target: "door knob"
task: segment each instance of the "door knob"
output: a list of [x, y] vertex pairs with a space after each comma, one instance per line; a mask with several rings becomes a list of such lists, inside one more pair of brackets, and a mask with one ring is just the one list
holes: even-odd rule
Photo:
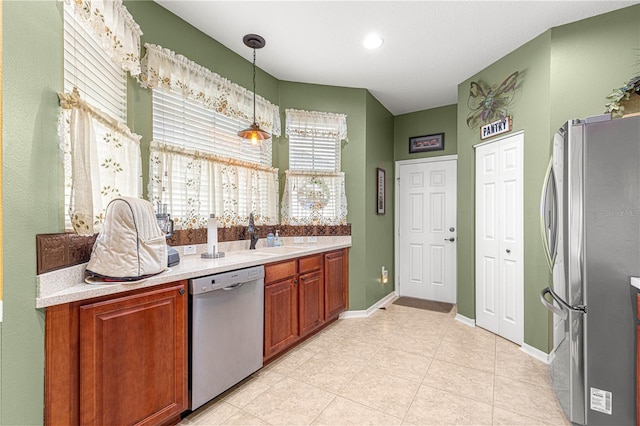
[[455, 238], [453, 237], [449, 237], [451, 238], [446, 238], [443, 240], [453, 242], [455, 241]]
[[506, 249], [506, 253], [509, 253], [507, 254], [511, 253], [511, 250], [510, 249]]
[[450, 227], [449, 230], [450, 232], [454, 232], [455, 230], [455, 228], [454, 227]]

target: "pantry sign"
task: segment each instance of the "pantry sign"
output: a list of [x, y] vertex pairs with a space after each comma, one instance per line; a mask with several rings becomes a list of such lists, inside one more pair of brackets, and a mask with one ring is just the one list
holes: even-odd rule
[[482, 140], [504, 133], [508, 132], [512, 130], [512, 116], [508, 116], [502, 119], [485, 125], [481, 127], [481, 140]]

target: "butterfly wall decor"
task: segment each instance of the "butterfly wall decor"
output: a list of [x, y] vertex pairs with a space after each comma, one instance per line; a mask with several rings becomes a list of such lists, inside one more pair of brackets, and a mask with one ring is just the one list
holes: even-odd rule
[[469, 128], [474, 129], [483, 124], [497, 120], [504, 120], [508, 114], [507, 107], [513, 99], [518, 82], [519, 71], [510, 74], [499, 86], [494, 85], [490, 86], [486, 83], [480, 80], [470, 82], [470, 92], [468, 100], [468, 107], [470, 111], [466, 121]]

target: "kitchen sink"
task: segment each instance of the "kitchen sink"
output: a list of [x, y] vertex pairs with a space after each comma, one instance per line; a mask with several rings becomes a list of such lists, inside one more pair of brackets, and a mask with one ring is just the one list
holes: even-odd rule
[[304, 251], [310, 247], [304, 246], [294, 245], [296, 246], [290, 246], [268, 247], [259, 249], [254, 251], [257, 253], [262, 253], [270, 255], [277, 255], [294, 253]]

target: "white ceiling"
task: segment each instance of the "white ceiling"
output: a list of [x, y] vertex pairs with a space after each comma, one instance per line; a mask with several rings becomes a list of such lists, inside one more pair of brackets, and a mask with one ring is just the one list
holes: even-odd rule
[[[255, 33], [266, 38], [266, 47], [257, 51], [257, 66], [280, 80], [368, 89], [392, 114], [396, 115], [456, 103], [458, 84], [550, 28], [635, 4], [640, 1], [355, 1], [222, 1], [154, 0], [159, 4], [248, 60], [252, 61], [252, 51], [241, 42], [244, 34]], [[362, 44], [364, 37], [373, 31], [384, 37], [384, 44], [378, 50], [366, 50]]]

